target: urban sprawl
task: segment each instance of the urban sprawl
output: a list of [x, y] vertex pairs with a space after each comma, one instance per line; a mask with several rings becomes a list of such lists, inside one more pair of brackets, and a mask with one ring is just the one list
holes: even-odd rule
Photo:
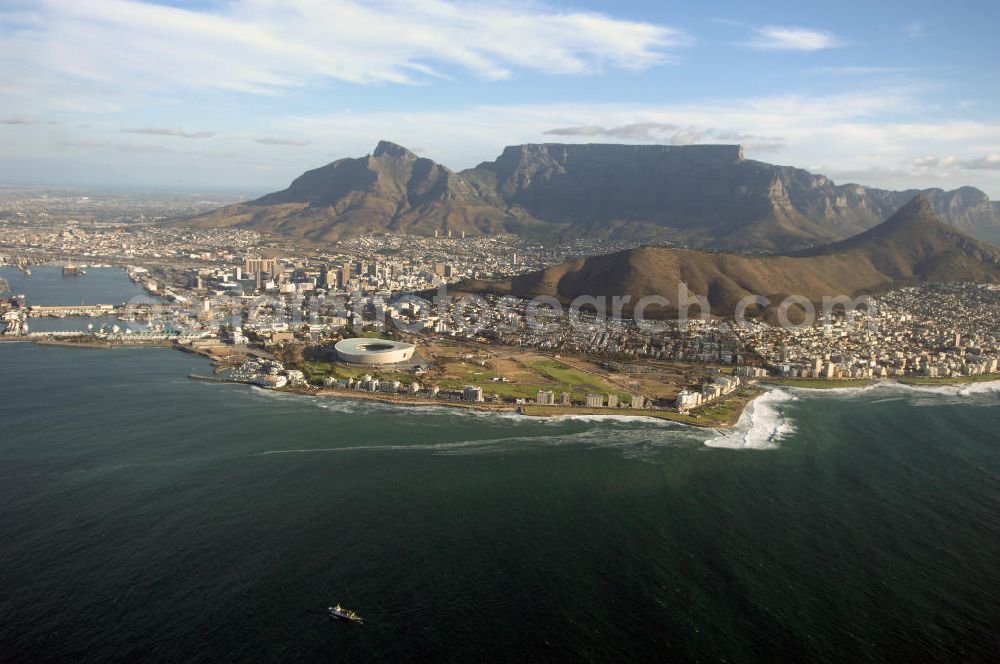
[[[163, 223], [168, 219], [203, 211], [229, 201], [225, 198], [89, 196], [73, 192], [10, 189], [0, 192], [0, 263], [28, 274], [35, 265], [60, 265], [68, 278], [84, 278], [96, 266], [119, 266], [151, 296], [133, 301], [61, 306], [35, 304], [0, 277], [0, 329], [4, 337], [118, 344], [167, 343], [205, 349], [227, 370], [227, 379], [277, 389], [312, 389], [385, 395], [387, 399], [418, 399], [555, 408], [668, 410], [695, 413], [761, 380], [810, 384], [887, 379], [922, 381], [974, 379], [999, 372], [1000, 322], [990, 313], [998, 310], [1000, 287], [974, 283], [921, 285], [876, 294], [866, 311], [837, 312], [800, 329], [777, 326], [755, 319], [738, 323], [717, 318], [661, 323], [654, 330], [630, 320], [532, 309], [528, 302], [488, 294], [472, 297], [437, 297], [443, 290], [469, 280], [505, 278], [578, 257], [620, 250], [635, 245], [585, 241], [551, 245], [510, 236], [426, 237], [383, 234], [350, 239], [333, 246], [303, 248], [241, 229], [187, 231]], [[417, 346], [419, 354], [405, 367], [352, 367], [338, 361], [331, 348], [339, 339], [356, 336], [404, 340]], [[33, 332], [33, 318], [81, 317], [80, 329], [58, 332]], [[114, 317], [115, 324], [87, 325], [92, 317]]]

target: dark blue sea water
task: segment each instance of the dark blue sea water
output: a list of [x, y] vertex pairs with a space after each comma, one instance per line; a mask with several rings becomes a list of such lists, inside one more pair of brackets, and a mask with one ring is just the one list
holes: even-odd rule
[[[1000, 518], [1000, 393], [996, 384], [922, 389], [888, 386], [845, 392], [776, 391], [759, 400], [734, 433], [719, 433], [646, 420], [536, 419], [280, 395], [240, 386], [194, 382], [186, 374], [208, 372], [204, 359], [165, 349], [84, 350], [1, 343], [0, 355], [0, 661], [580, 661], [992, 661], [1000, 648]], [[11, 279], [38, 304], [117, 303], [140, 293], [120, 270], [92, 270], [82, 279], [63, 279], [57, 268], [35, 268], [31, 280]], [[331, 623], [323, 609], [338, 601], [368, 618], [364, 626]]]
[[[779, 392], [761, 403], [751, 428], [722, 441], [715, 433], [649, 421], [543, 420], [277, 395], [248, 387], [192, 382], [186, 374], [207, 371], [203, 359], [166, 349], [83, 350], [3, 343], [0, 357], [0, 660], [13, 662], [434, 661], [994, 661], [1000, 645], [1000, 397], [994, 385], [924, 390], [888, 386], [850, 393]], [[368, 619], [362, 626], [330, 622], [323, 609], [338, 601]], [[777, 428], [785, 433], [770, 449], [724, 449], [704, 445], [762, 441]]]

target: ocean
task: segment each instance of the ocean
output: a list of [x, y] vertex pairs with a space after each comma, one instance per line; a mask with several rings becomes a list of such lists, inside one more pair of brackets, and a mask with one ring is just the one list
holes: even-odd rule
[[61, 266], [32, 266], [30, 277], [14, 267], [0, 267], [0, 276], [9, 282], [11, 293], [27, 295], [27, 305], [41, 305], [58, 306], [106, 304], [119, 305], [129, 302], [134, 298], [143, 298], [143, 301], [156, 302], [162, 300], [145, 294], [141, 286], [129, 280], [123, 269], [110, 267], [87, 267], [85, 275], [63, 278]]
[[[32, 266], [30, 277], [14, 267], [0, 267], [0, 277], [9, 282], [10, 290], [0, 295], [7, 298], [12, 294], [26, 294], [26, 305], [68, 306], [84, 304], [91, 305], [97, 304], [154, 303], [163, 302], [162, 298], [146, 294], [141, 286], [131, 281], [122, 268], [106, 267], [101, 268], [87, 267], [85, 275], [63, 278], [61, 266]], [[49, 317], [30, 318], [29, 323], [29, 332], [57, 332], [111, 329], [116, 325], [123, 329], [130, 328], [137, 331], [146, 330], [145, 322], [125, 321], [113, 316], [86, 317], [68, 316], [63, 318]]]
[[[1000, 648], [1000, 384], [923, 388], [884, 385], [853, 391], [776, 390], [759, 400], [733, 433], [644, 419], [548, 419], [279, 394], [245, 386], [194, 382], [186, 375], [210, 370], [205, 359], [167, 349], [90, 350], [0, 342], [0, 660], [8, 662], [627, 661], [993, 661]], [[363, 626], [332, 622], [324, 610], [337, 602], [363, 615]]]

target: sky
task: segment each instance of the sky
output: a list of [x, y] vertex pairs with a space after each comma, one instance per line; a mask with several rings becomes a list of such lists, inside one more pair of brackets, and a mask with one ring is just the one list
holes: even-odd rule
[[457, 171], [496, 157], [505, 145], [533, 142], [741, 143], [749, 158], [804, 168], [835, 180], [896, 189], [974, 185], [1000, 200], [1000, 3], [996, 0], [841, 2], [836, 3], [671, 1], [568, 2], [429, 0], [0, 0], [0, 183], [263, 192], [284, 188], [298, 174], [336, 159], [368, 155], [380, 139], [391, 140]]

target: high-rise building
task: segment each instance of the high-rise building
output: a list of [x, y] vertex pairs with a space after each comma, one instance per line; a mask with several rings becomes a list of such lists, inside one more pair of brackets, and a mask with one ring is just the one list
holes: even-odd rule
[[464, 401], [475, 402], [483, 402], [484, 400], [482, 387], [469, 385], [463, 389], [462, 398]]
[[537, 394], [536, 403], [538, 405], [554, 405], [555, 401], [555, 397], [553, 391], [539, 390]]
[[273, 258], [269, 259], [258, 257], [249, 257], [245, 257], [243, 269], [247, 274], [260, 275], [258, 274], [275, 275], [277, 271], [277, 259]]
[[682, 390], [676, 395], [675, 405], [680, 410], [686, 410], [698, 406], [701, 402], [701, 393], [686, 390]]
[[324, 288], [327, 289], [335, 288], [337, 285], [338, 277], [337, 273], [328, 266], [322, 266], [319, 285]]

